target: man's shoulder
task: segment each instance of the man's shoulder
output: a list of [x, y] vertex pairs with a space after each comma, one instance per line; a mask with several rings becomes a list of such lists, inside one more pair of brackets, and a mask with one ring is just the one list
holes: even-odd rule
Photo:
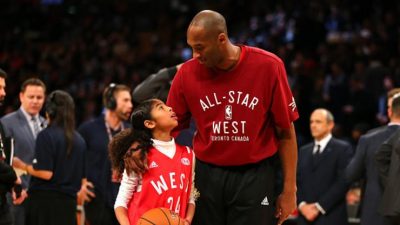
[[308, 143], [300, 147], [299, 151], [305, 151], [303, 150], [308, 149], [312, 147], [314, 143], [313, 142], [309, 142], [311, 143]]
[[18, 111], [19, 113], [18, 109], [17, 111], [12, 112], [3, 116], [0, 120], [3, 122], [8, 122], [12, 120], [16, 120], [14, 119], [18, 118], [19, 115]]
[[[374, 139], [378, 138], [382, 136], [386, 136], [390, 130], [391, 130], [389, 126], [385, 125], [385, 126], [378, 127], [370, 130], [365, 134], [361, 136], [361, 138], [366, 139]], [[395, 129], [392, 130], [395, 131]]]
[[249, 46], [243, 46], [245, 49], [249, 57], [255, 57], [259, 58], [263, 60], [270, 61], [274, 63], [283, 63], [283, 62], [278, 56], [273, 53], [260, 48]]
[[340, 147], [347, 148], [351, 147], [351, 144], [347, 141], [333, 137], [332, 137], [330, 141], [332, 144]]

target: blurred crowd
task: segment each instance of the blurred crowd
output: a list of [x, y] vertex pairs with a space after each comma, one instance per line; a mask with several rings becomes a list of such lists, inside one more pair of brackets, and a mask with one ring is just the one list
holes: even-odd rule
[[18, 96], [20, 84], [29, 77], [37, 77], [44, 81], [49, 91], [57, 89], [65, 90], [73, 96], [77, 107], [77, 124], [97, 116], [102, 109], [101, 93], [110, 82], [123, 83], [133, 88], [149, 75], [164, 67], [175, 65], [190, 58], [192, 53], [186, 42], [186, 28], [193, 15], [199, 10], [209, 8], [221, 12], [227, 19], [229, 35], [234, 43], [241, 43], [260, 47], [276, 54], [284, 60], [288, 76], [300, 113], [296, 126], [300, 146], [311, 139], [309, 132], [309, 116], [316, 107], [325, 107], [335, 115], [336, 126], [334, 132], [335, 136], [347, 139], [355, 145], [359, 136], [369, 129], [388, 122], [386, 111], [386, 92], [400, 84], [400, 44], [399, 40], [400, 24], [397, 16], [400, 11], [400, 2], [394, 1], [362, 0], [346, 1], [342, 0], [278, 1], [205, 0], [193, 1], [174, 0], [166, 1], [136, 0], [105, 1], [67, 0], [15, 0], [0, 2], [0, 67], [8, 72], [7, 99], [1, 116], [18, 108]]

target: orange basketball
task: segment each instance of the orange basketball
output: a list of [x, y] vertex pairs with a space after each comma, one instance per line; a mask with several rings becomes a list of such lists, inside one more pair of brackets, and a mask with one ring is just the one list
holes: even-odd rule
[[166, 208], [155, 208], [146, 212], [141, 216], [136, 225], [184, 225], [184, 221], [183, 219], [179, 217], [179, 215]]

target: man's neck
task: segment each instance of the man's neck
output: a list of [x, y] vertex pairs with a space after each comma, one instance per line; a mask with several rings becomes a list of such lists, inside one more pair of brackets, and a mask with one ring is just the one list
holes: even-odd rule
[[114, 130], [120, 127], [121, 121], [119, 117], [117, 116], [116, 112], [110, 110], [106, 110], [105, 115], [105, 120], [108, 125]]
[[229, 71], [233, 69], [237, 64], [240, 58], [241, 50], [241, 48], [232, 44], [229, 44], [226, 50], [227, 51], [226, 55], [227, 55], [226, 59], [222, 62], [221, 63], [217, 68], [222, 70]]

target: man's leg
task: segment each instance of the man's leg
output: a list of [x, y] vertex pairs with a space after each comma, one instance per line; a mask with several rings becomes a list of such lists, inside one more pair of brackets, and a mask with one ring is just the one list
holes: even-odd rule
[[276, 225], [277, 221], [274, 216], [275, 208], [275, 195], [274, 191], [275, 183], [275, 171], [268, 159], [255, 165], [251, 165], [240, 167], [231, 170], [227, 181], [225, 194], [228, 208], [227, 213], [227, 224], [232, 225], [241, 225], [245, 224], [260, 225]]
[[224, 206], [223, 192], [224, 174], [219, 168], [205, 163], [198, 160], [196, 162], [196, 169], [195, 186], [198, 190], [200, 192], [200, 196], [196, 202], [196, 209], [194, 218], [192, 224], [195, 225], [226, 225]]

